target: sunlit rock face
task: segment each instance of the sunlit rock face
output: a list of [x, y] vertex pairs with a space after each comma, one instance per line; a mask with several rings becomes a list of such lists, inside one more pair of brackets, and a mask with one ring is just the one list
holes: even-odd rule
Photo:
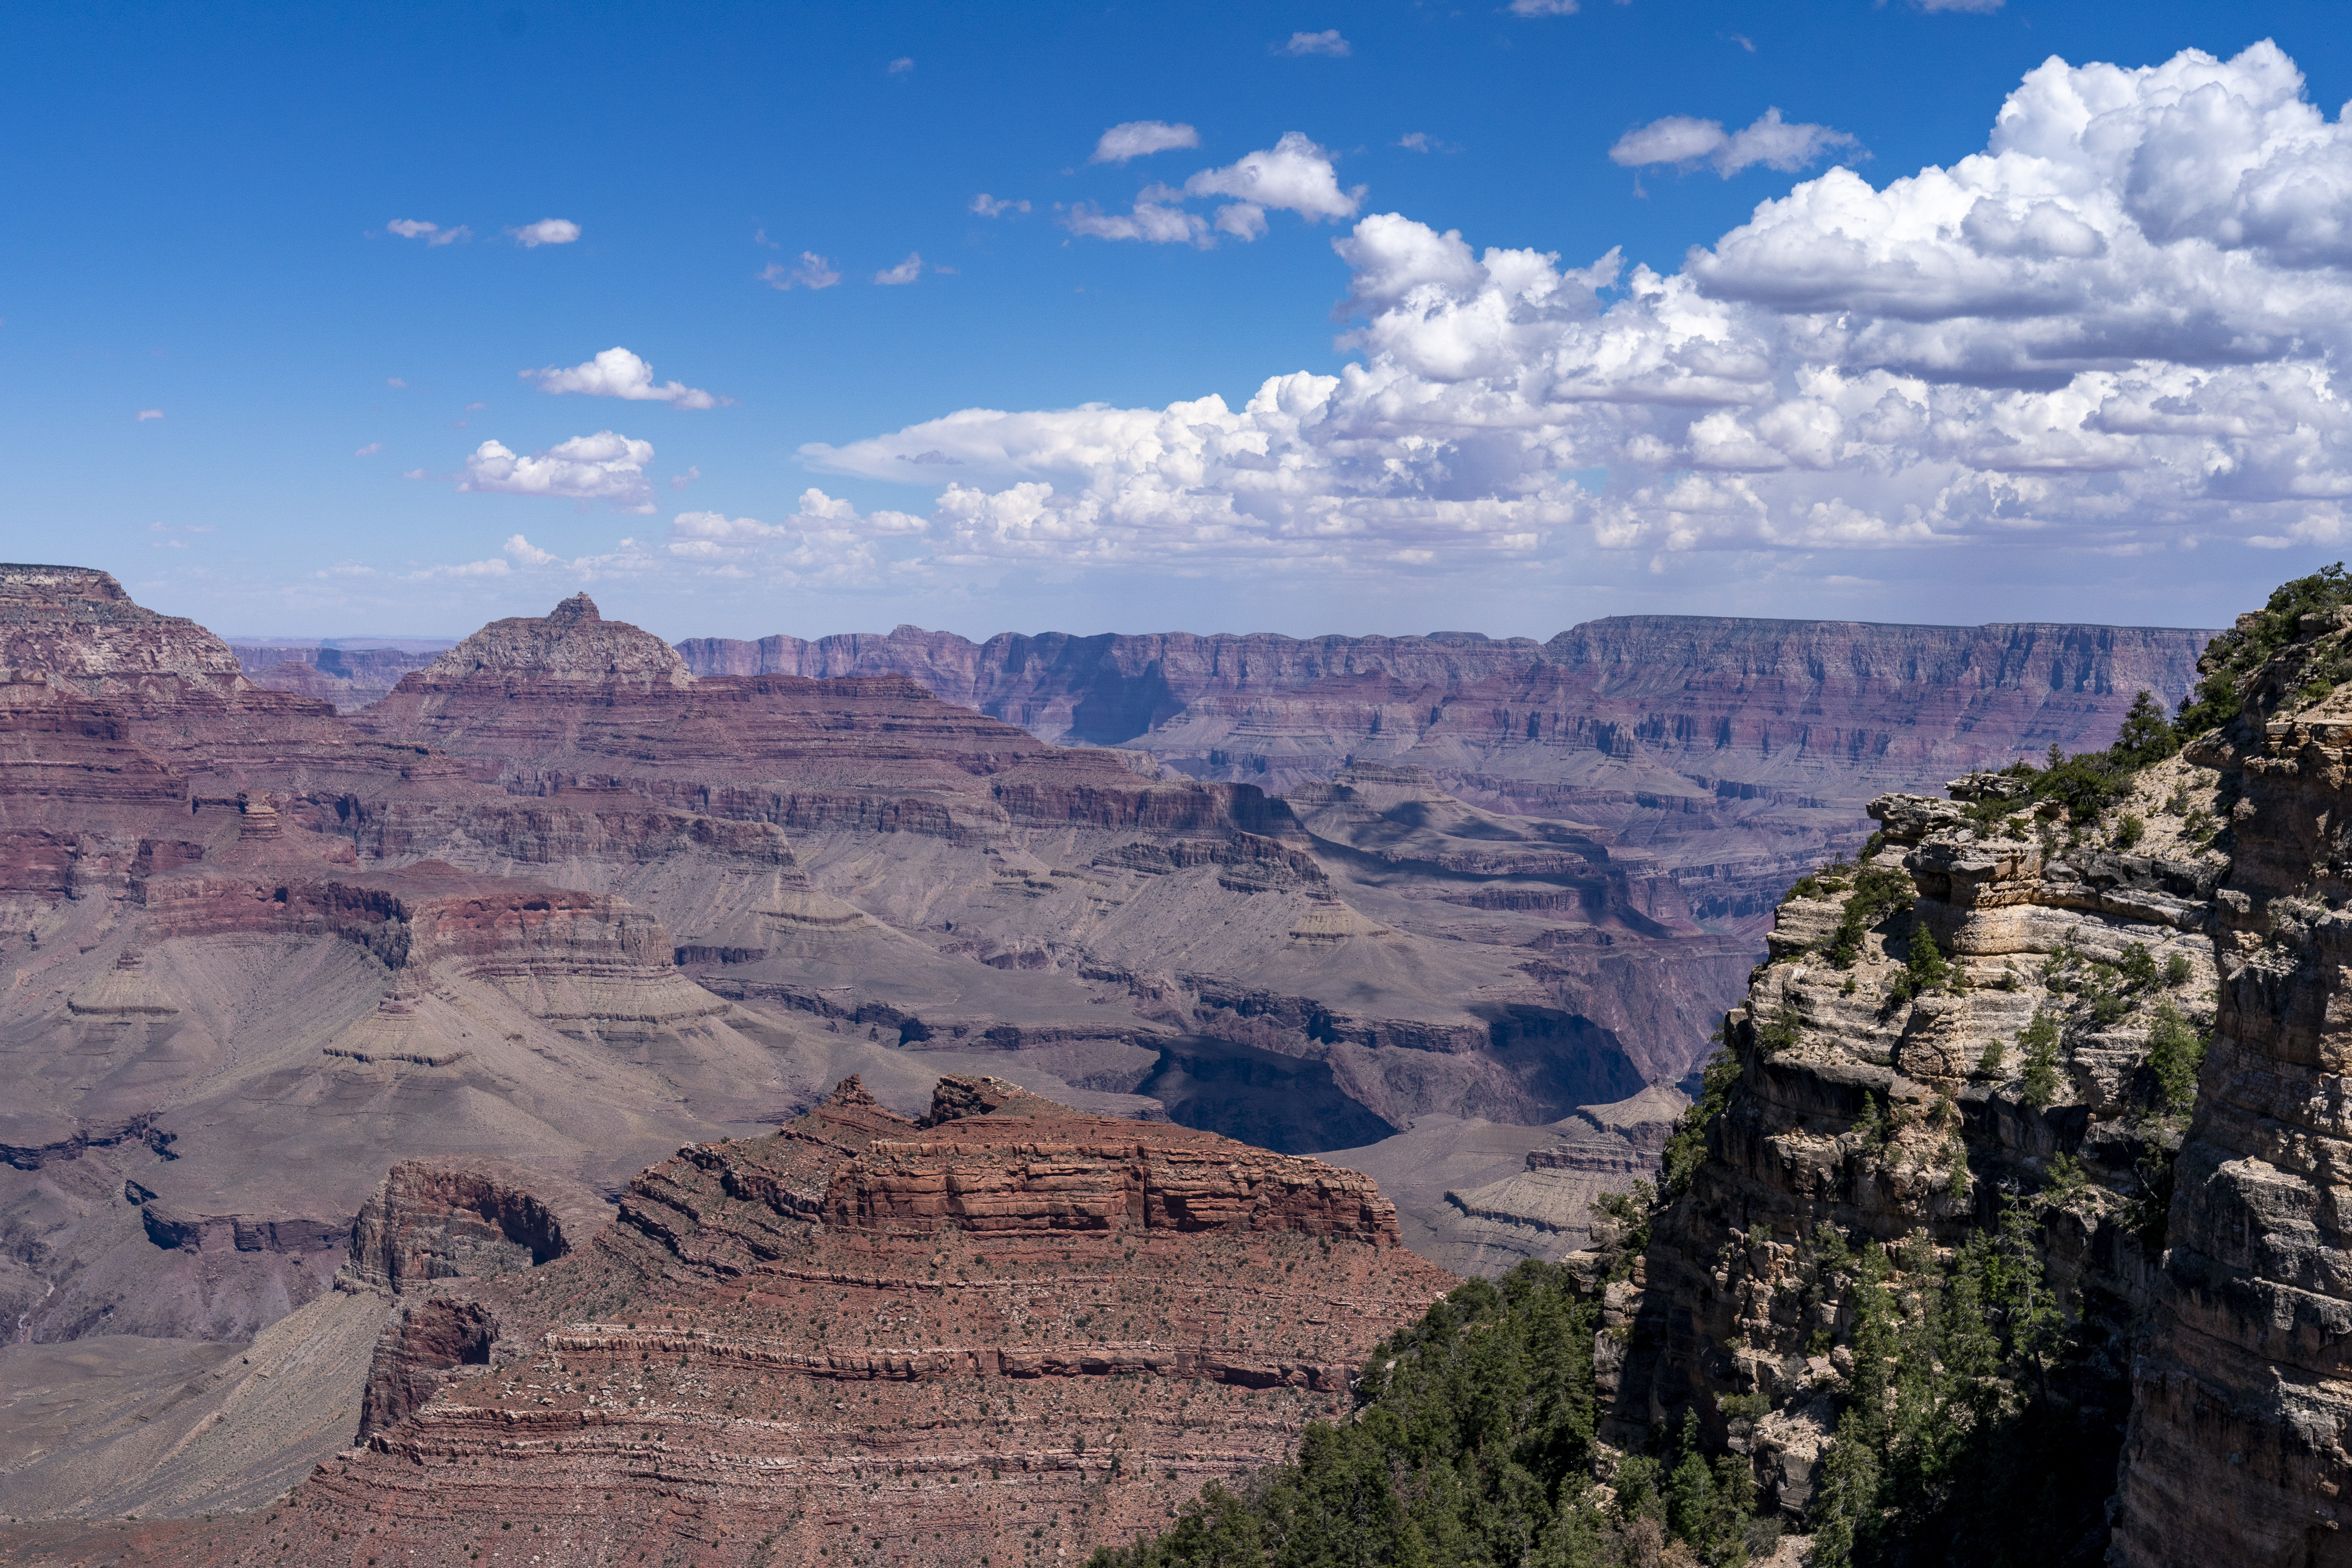
[[[2127, 847], [1997, 809], [2005, 781], [1977, 774], [1954, 782], [1951, 798], [1892, 795], [1870, 805], [1885, 841], [1871, 862], [1832, 867], [1799, 884], [1779, 908], [1766, 961], [1726, 1028], [1741, 1068], [1683, 1194], [1662, 1212], [1630, 1278], [1607, 1285], [1602, 1375], [1615, 1395], [1603, 1436], [1635, 1449], [1695, 1409], [1715, 1437], [1753, 1458], [1762, 1495], [1796, 1528], [1805, 1522], [1837, 1423], [1835, 1342], [1854, 1311], [1822, 1267], [1819, 1227], [1939, 1267], [1972, 1237], [1997, 1232], [2008, 1204], [2025, 1204], [2034, 1247], [2077, 1352], [2053, 1374], [2075, 1424], [2073, 1530], [2097, 1535], [2131, 1411], [2133, 1353], [2159, 1289], [2149, 1181], [2180, 1134], [2151, 1100], [2150, 1030], [2165, 1006], [2201, 1031], [2213, 1021], [2211, 924], [2228, 858], [2208, 845], [2204, 826], [2227, 816], [2221, 773], [2178, 757], [2144, 770], [2114, 812], [2140, 817], [2145, 832]], [[2056, 1026], [2047, 1099], [2030, 1090], [2021, 1037], [2040, 1014]], [[1946, 982], [1912, 992], [1911, 956], [1929, 938], [1951, 973]], [[1856, 926], [1846, 913], [1871, 876], [1903, 894]]]
[[[638, 1176], [593, 1242], [551, 1261], [412, 1284], [375, 1350], [367, 1439], [312, 1476], [270, 1528], [313, 1554], [352, 1538], [423, 1559], [511, 1543], [521, 1528], [545, 1564], [604, 1563], [620, 1544], [728, 1564], [819, 1563], [845, 1554], [956, 1565], [1082, 1555], [1158, 1523], [1208, 1480], [1234, 1480], [1287, 1455], [1307, 1420], [1345, 1415], [1350, 1379], [1373, 1344], [1458, 1281], [1399, 1246], [1394, 1211], [1367, 1177], [1174, 1125], [1086, 1115], [993, 1079], [950, 1076], [919, 1120], [893, 1114], [854, 1079], [772, 1135], [690, 1147]], [[493, 1250], [530, 1230], [533, 1199], [481, 1173], [396, 1171], [366, 1220], [373, 1256]], [[190, 1563], [233, 1563], [248, 1546], [251, 1522], [188, 1547]]]

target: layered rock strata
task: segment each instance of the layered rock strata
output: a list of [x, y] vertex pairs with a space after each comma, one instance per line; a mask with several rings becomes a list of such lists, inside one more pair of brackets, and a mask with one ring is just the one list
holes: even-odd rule
[[[1853, 1317], [1823, 1247], [1881, 1242], [1893, 1257], [1942, 1262], [1970, 1237], [1999, 1229], [2005, 1205], [2024, 1205], [2037, 1253], [2078, 1354], [2051, 1373], [2078, 1423], [2075, 1450], [2095, 1482], [2077, 1531], [2104, 1531], [2102, 1462], [2122, 1445], [2133, 1348], [2156, 1293], [2158, 1249], [2149, 1239], [2165, 1194], [2148, 1184], [2179, 1140], [2148, 1064], [2150, 1029], [2167, 1007], [2200, 1032], [2213, 1023], [2210, 913], [2226, 861], [2198, 829], [2221, 808], [2221, 779], [2213, 769], [2178, 759], [2143, 771], [2111, 821], [2139, 817], [2146, 836], [2123, 847], [2000, 806], [2003, 780], [1963, 779], [1953, 793], [1994, 805], [1971, 816], [1955, 800], [1895, 795], [1872, 803], [1885, 845], [1869, 863], [1833, 866], [1800, 884], [1780, 909], [1767, 959], [1726, 1030], [1739, 1069], [1684, 1194], [1659, 1212], [1646, 1249], [1607, 1291], [1601, 1363], [1615, 1401], [1604, 1435], [1637, 1449], [1696, 1411], [1712, 1439], [1753, 1456], [1766, 1502], [1801, 1522], [1811, 1500], [1846, 1367], [1827, 1352]], [[2039, 1015], [2054, 1026], [2046, 1084], [2035, 1089], [2023, 1037]], [[1948, 978], [1922, 987], [1911, 952], [1926, 933], [1948, 960]]]
[[2147, 687], [2170, 705], [2189, 689], [2206, 632], [2020, 624], [1955, 627], [1631, 616], [1584, 624], [1544, 642], [1453, 632], [1405, 637], [1003, 635], [982, 644], [905, 626], [885, 636], [689, 640], [678, 645], [696, 674], [908, 675], [940, 695], [1066, 742], [1139, 746], [1193, 777], [1253, 782], [1283, 793], [1367, 760], [1422, 765], [1451, 794], [1492, 808], [1577, 819], [1654, 851], [1695, 913], [1712, 925], [1760, 931], [1782, 887], [1832, 849], [1859, 843], [1863, 805], [1883, 791], [1914, 789], [2057, 742], [2074, 751], [2107, 743], [2135, 691]]
[[[361, 1549], [419, 1563], [466, 1562], [530, 1529], [529, 1551], [548, 1564], [596, 1563], [641, 1551], [718, 1563], [1063, 1562], [1158, 1523], [1206, 1481], [1241, 1477], [1286, 1455], [1306, 1420], [1341, 1414], [1360, 1357], [1457, 1281], [1398, 1246], [1394, 1212], [1365, 1177], [1181, 1128], [1085, 1116], [996, 1080], [948, 1078], [919, 1121], [895, 1116], [852, 1081], [775, 1135], [690, 1148], [633, 1182], [618, 1219], [584, 1252], [517, 1275], [438, 1283], [406, 1320], [413, 1339], [454, 1360], [422, 1402], [310, 1479], [275, 1518], [181, 1550], [190, 1563], [232, 1562], [261, 1535], [312, 1562]], [[389, 1332], [378, 1369], [405, 1353]]]
[[[1050, 747], [1018, 728], [940, 701], [903, 677], [680, 676], [659, 641], [574, 603], [544, 624], [499, 623], [412, 676], [359, 722], [376, 735], [446, 749], [509, 796], [494, 809], [471, 800], [357, 803], [348, 830], [373, 856], [448, 854], [486, 871], [559, 864], [567, 879], [621, 893], [661, 913], [698, 980], [749, 1009], [781, 1007], [877, 1031], [926, 1052], [1006, 1051], [1001, 1068], [1060, 1094], [1139, 1094], [1176, 1117], [1293, 1149], [1336, 1146], [1431, 1111], [1539, 1122], [1686, 1073], [1709, 1006], [1735, 994], [1747, 943], [1702, 932], [1646, 862], [1570, 825], [1501, 818], [1453, 802], [1422, 772], [1366, 767], [1297, 804], [1270, 800], [1255, 785], [1165, 777], [1128, 752]], [[615, 825], [629, 800], [690, 816], [726, 878], [679, 879], [666, 847], [593, 840], [587, 824]], [[1315, 1115], [1255, 1121], [1238, 1091], [1266, 1073], [1290, 1078]], [[560, 650], [593, 633], [580, 671], [632, 668], [654, 674], [589, 681]], [[752, 832], [789, 833], [764, 860]]]

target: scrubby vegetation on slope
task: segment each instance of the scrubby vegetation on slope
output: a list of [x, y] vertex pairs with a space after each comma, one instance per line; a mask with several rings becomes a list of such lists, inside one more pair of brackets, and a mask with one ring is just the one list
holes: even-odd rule
[[1355, 1419], [1309, 1426], [1296, 1459], [1236, 1491], [1211, 1485], [1162, 1535], [1124, 1548], [1097, 1550], [1089, 1568], [1597, 1568], [1626, 1562], [1655, 1562], [1676, 1542], [1685, 1561], [1740, 1562], [1773, 1531], [1757, 1535], [1747, 1461], [1702, 1452], [1694, 1427], [1670, 1454], [1625, 1458], [1612, 1489], [1592, 1479], [1598, 1395], [1592, 1358], [1598, 1310], [1567, 1268], [1528, 1260], [1496, 1283], [1473, 1279], [1375, 1351], [1358, 1386]]

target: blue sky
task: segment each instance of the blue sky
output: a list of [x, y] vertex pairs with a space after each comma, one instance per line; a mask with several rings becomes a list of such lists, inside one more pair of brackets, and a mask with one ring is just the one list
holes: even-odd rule
[[[2340, 556], [2352, 434], [2335, 380], [2349, 310], [2341, 117], [2352, 61], [2338, 7], [2310, 5], [1588, 3], [1562, 15], [1481, 6], [85, 5], [16, 13], [0, 108], [0, 388], [19, 454], [5, 552], [110, 568], [143, 601], [236, 634], [459, 633], [587, 585], [607, 610], [675, 637], [943, 626], [957, 630], [1552, 631], [1616, 612], [2222, 624], [2281, 578]], [[2043, 75], [2003, 123], [2032, 147], [1947, 186], [2050, 57], [2123, 72]], [[1162, 151], [1097, 158], [1106, 131], [1150, 121]], [[2050, 142], [2077, 99], [2105, 114], [2084, 152]], [[614, 397], [641, 359], [672, 396]]]

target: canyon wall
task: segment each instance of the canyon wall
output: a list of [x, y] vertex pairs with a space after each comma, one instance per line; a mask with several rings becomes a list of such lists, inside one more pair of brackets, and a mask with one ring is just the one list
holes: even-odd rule
[[1628, 616], [1583, 624], [1544, 642], [1452, 632], [1406, 637], [1001, 635], [982, 643], [904, 626], [885, 636], [688, 639], [677, 645], [697, 674], [905, 674], [939, 695], [1065, 743], [1135, 746], [1193, 777], [1258, 783], [1276, 795], [1327, 777], [1351, 760], [1418, 765], [1449, 794], [1481, 805], [1609, 827], [1626, 847], [1654, 849], [1710, 929], [1759, 931], [1782, 886], [1836, 848], [1851, 849], [1867, 832], [1861, 808], [1878, 793], [1929, 787], [1976, 766], [2105, 745], [2135, 692], [2147, 688], [2171, 707], [2188, 690], [2206, 633], [2181, 629], [2023, 624], [1963, 627]]
[[2352, 1481], [2351, 1274], [2344, 1211], [2352, 1133], [2342, 1102], [2347, 1044], [2347, 963], [2352, 957], [2345, 813], [2352, 785], [2352, 698], [2340, 688], [2352, 613], [2332, 608], [2302, 617], [2299, 637], [2252, 680], [2242, 715], [2191, 749], [2198, 760], [2221, 768], [2231, 786], [2232, 863], [2215, 900], [2215, 944], [2221, 969], [2218, 1026], [2200, 1084], [2197, 1115], [2181, 1152], [2152, 1331], [2135, 1372], [2133, 1418], [2121, 1489], [2116, 1561], [2135, 1566], [2202, 1560], [2278, 1565], [2352, 1562], [2344, 1490]]
[[[2348, 858], [2340, 824], [2352, 775], [2352, 616], [2317, 577], [2283, 590], [2208, 666], [2227, 717], [2176, 757], [2139, 772], [2092, 825], [2033, 805], [2023, 780], [1971, 774], [1945, 799], [1890, 795], [1872, 805], [1886, 845], [1869, 866], [1834, 865], [1800, 883], [1779, 910], [1768, 960], [1727, 1026], [1729, 1050], [1682, 1190], [1654, 1214], [1650, 1236], [1591, 1260], [1608, 1278], [1601, 1361], [1613, 1401], [1604, 1435], [1634, 1452], [1695, 1414], [1714, 1440], [1752, 1458], [1765, 1500], [1843, 1551], [1855, 1535], [1857, 1468], [1836, 1468], [1847, 1443], [1903, 1444], [1905, 1425], [1935, 1421], [1924, 1345], [1946, 1334], [1941, 1362], [2008, 1353], [1946, 1458], [1959, 1493], [1889, 1492], [1903, 1510], [1948, 1509], [1927, 1541], [1969, 1560], [2028, 1513], [2052, 1561], [2279, 1564], [2352, 1563], [2341, 1510], [2352, 1403], [2340, 1346], [2352, 1327], [2339, 1215], [2347, 1131], [2337, 1105]], [[1891, 1429], [1871, 1426], [1873, 1390], [1895, 1342], [1904, 1345]]]
[[[2151, 1042], [2162, 1028], [2204, 1031], [2214, 1019], [2211, 910], [2228, 859], [2206, 839], [2228, 809], [2220, 773], [2179, 758], [2142, 771], [2103, 829], [2083, 834], [2002, 798], [2014, 783], [1980, 774], [1954, 785], [1962, 801], [1896, 795], [1872, 803], [1885, 845], [1870, 862], [1835, 865], [1801, 882], [1779, 909], [1767, 958], [1726, 1027], [1731, 1066], [1685, 1186], [1656, 1214], [1646, 1246], [1605, 1289], [1604, 1382], [1615, 1397], [1603, 1435], [1640, 1452], [1696, 1413], [1709, 1438], [1753, 1459], [1763, 1499], [1797, 1528], [1820, 1520], [1822, 1464], [1848, 1398], [1865, 1291], [1933, 1306], [1967, 1248], [1997, 1236], [2045, 1282], [2058, 1350], [2040, 1376], [2067, 1413], [2062, 1460], [2050, 1473], [2053, 1559], [2095, 1560], [2131, 1403], [2134, 1352], [2158, 1294], [2166, 1181], [2183, 1121], [2164, 1097]], [[1856, 1259], [1866, 1244], [1884, 1247], [1888, 1274], [1873, 1280]], [[2125, 814], [2145, 826], [2128, 846], [2112, 840]], [[1963, 1536], [1981, 1534], [1983, 1514], [1962, 1510]]]

